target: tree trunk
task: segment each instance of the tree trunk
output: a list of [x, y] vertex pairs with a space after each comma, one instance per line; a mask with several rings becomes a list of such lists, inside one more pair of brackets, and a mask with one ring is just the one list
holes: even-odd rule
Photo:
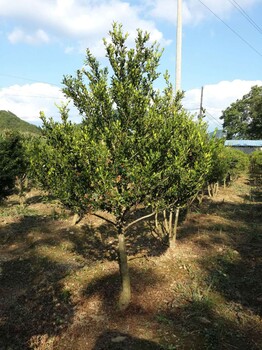
[[177, 229], [179, 216], [180, 209], [178, 206], [175, 211], [175, 220], [173, 228], [173, 233], [172, 238], [169, 243], [170, 245], [170, 247], [174, 247], [176, 244]]
[[208, 185], [208, 193], [209, 197], [213, 197], [211, 198], [215, 197], [218, 191], [218, 182], [214, 183], [212, 183]]
[[215, 183], [213, 183], [209, 186], [211, 186], [211, 197], [213, 198], [215, 195]]
[[155, 215], [155, 226], [157, 233], [159, 230], [159, 225], [158, 216], [158, 212], [156, 212]]
[[204, 190], [202, 189], [199, 193], [196, 198], [197, 198], [199, 204], [202, 204], [203, 199], [204, 195]]
[[164, 227], [167, 233], [168, 233], [168, 226], [167, 213], [166, 208], [163, 212], [164, 220]]
[[26, 191], [28, 187], [28, 179], [26, 175], [23, 175], [17, 178], [17, 183], [19, 194], [19, 202], [21, 207], [24, 207], [26, 196]]
[[212, 196], [211, 191], [211, 186], [209, 183], [207, 186], [208, 191], [208, 195], [211, 199]]
[[173, 211], [171, 208], [169, 215], [169, 230], [168, 228], [169, 241], [171, 241], [173, 237]]
[[123, 232], [118, 233], [118, 239], [119, 247], [118, 245], [119, 253], [119, 266], [121, 278], [121, 289], [119, 301], [119, 307], [122, 311], [126, 309], [130, 303], [131, 297], [131, 287], [129, 271], [127, 257], [126, 246], [125, 241], [125, 237]]

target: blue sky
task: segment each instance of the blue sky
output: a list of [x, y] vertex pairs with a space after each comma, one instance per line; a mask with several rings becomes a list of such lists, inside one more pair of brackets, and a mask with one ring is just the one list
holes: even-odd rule
[[[0, 0], [0, 109], [10, 110], [21, 118], [35, 124], [40, 124], [39, 111], [43, 110], [48, 116], [59, 117], [55, 104], [63, 100], [61, 91], [63, 75], [73, 73], [83, 65], [87, 46], [105, 64], [102, 38], [107, 36], [113, 21], [121, 22], [130, 35], [130, 42], [134, 39], [137, 27], [149, 31], [152, 41], [157, 40], [164, 49], [160, 67], [161, 72], [168, 70], [173, 81], [175, 81], [176, 25], [177, 0], [44, 0], [24, 0], [14, 1]], [[221, 111], [248, 92], [253, 85], [262, 85], [262, 0], [183, 0], [182, 86], [186, 93], [183, 105], [194, 113], [199, 107], [201, 85], [204, 86], [204, 106], [208, 112], [207, 119], [210, 130], [220, 126]], [[79, 121], [76, 110], [72, 110], [72, 120]], [[161, 89], [161, 80], [158, 85]]]

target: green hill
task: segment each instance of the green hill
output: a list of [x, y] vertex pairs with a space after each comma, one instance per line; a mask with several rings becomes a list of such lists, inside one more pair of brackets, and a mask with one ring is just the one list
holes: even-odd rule
[[22, 120], [16, 116], [16, 115], [9, 111], [0, 110], [0, 133], [6, 130], [18, 131], [22, 133], [28, 133], [39, 134], [40, 132], [40, 128], [34, 125]]

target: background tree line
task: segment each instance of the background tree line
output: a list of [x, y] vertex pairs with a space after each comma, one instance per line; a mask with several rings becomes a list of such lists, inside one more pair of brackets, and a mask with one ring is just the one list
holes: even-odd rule
[[262, 86], [253, 86], [250, 92], [242, 97], [242, 99], [238, 100], [230, 105], [222, 114], [221, 119], [223, 119], [223, 129], [226, 135], [226, 139], [243, 139], [262, 140]]

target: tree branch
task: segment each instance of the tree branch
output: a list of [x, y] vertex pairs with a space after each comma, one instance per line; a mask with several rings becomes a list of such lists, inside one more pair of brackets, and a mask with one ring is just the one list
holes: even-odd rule
[[139, 218], [130, 223], [125, 227], [125, 231], [127, 231], [130, 227], [139, 222], [152, 216], [155, 215], [156, 212], [154, 210], [154, 212]]
[[111, 224], [114, 226], [116, 226], [116, 223], [112, 221], [111, 220], [104, 217], [98, 214], [94, 213], [91, 214], [93, 215], [101, 219], [102, 219]]

